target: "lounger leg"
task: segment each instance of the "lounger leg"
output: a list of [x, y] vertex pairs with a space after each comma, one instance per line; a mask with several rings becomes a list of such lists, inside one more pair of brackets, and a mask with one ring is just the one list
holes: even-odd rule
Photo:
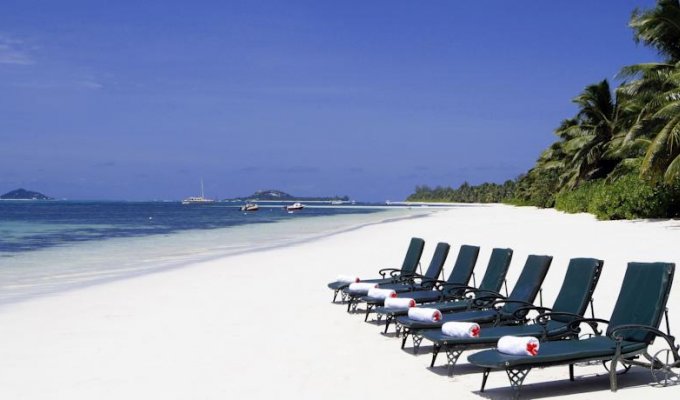
[[569, 369], [570, 381], [574, 381], [574, 364], [569, 364]]
[[402, 331], [402, 326], [397, 320], [395, 323], [395, 329], [396, 337], [399, 337]]
[[386, 316], [386, 321], [385, 326], [384, 333], [387, 333], [392, 320], [392, 317], [389, 315]]
[[367, 322], [368, 318], [369, 315], [373, 307], [373, 305], [367, 303], [366, 309], [365, 318], [364, 322]]
[[337, 296], [338, 294], [338, 290], [336, 290], [335, 289], [333, 298], [332, 303], [335, 303], [336, 301]]
[[616, 392], [618, 388], [617, 385], [617, 375], [616, 370], [618, 362], [618, 357], [614, 357], [611, 362], [610, 367], [610, 389], [612, 392]]
[[484, 392], [486, 383], [491, 370], [490, 368], [485, 368], [483, 372], [483, 378], [481, 387], [480, 392]]
[[433, 346], [433, 354], [430, 366], [431, 368], [434, 367], [435, 362], [439, 352], [442, 346], [436, 343]]
[[341, 302], [345, 302], [347, 299], [347, 294], [345, 292], [341, 292]]
[[404, 349], [406, 341], [409, 335], [410, 331], [406, 329], [404, 329], [403, 332], [403, 336], [401, 345], [401, 349]]
[[455, 367], [456, 363], [463, 351], [454, 349], [452, 347], [448, 346], [447, 347], [446, 351], [447, 355], [447, 363], [449, 368], [448, 373], [449, 371], [449, 375], [452, 375], [453, 370]]
[[348, 301], [347, 311], [349, 314], [353, 301], [354, 300], [350, 297]]
[[413, 342], [413, 353], [416, 354], [417, 354], [418, 351], [421, 343], [423, 339], [423, 337], [421, 334], [417, 333], [411, 333]]
[[521, 388], [525, 379], [529, 372], [530, 372], [531, 368], [524, 369], [507, 369], [506, 372], [509, 378], [511, 386], [514, 391], [514, 397], [515, 399], [519, 398]]

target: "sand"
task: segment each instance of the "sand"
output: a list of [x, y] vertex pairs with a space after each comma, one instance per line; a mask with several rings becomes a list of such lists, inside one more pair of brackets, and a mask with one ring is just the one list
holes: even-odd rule
[[[596, 257], [606, 260], [595, 298], [596, 315], [608, 319], [628, 261], [680, 261], [680, 221], [629, 221], [599, 222], [589, 215], [568, 215], [551, 210], [477, 205], [437, 212], [427, 217], [379, 224], [293, 246], [228, 257], [177, 269], [43, 297], [0, 308], [0, 399], [259, 399], [282, 398], [312, 399], [423, 398], [512, 398], [504, 372], [492, 373], [485, 393], [478, 393], [481, 377], [477, 369], [467, 363], [464, 352], [453, 376], [448, 378], [443, 356], [438, 367], [428, 369], [430, 357], [425, 346], [418, 356], [399, 348], [399, 340], [380, 334], [380, 327], [363, 321], [363, 316], [346, 314], [344, 306], [329, 303], [333, 294], [325, 285], [339, 273], [358, 273], [371, 278], [379, 268], [399, 265], [411, 235], [426, 239], [424, 260], [427, 264], [437, 241], [450, 242], [453, 250], [445, 267], [449, 271], [460, 244], [481, 245], [477, 276], [482, 277], [492, 247], [512, 247], [515, 252], [507, 279], [511, 288], [529, 253], [554, 255], [554, 260], [544, 286], [544, 303], [549, 306], [556, 296], [570, 257]], [[523, 398], [553, 397], [587, 399], [674, 397], [680, 396], [680, 387], [655, 388], [649, 371], [638, 367], [620, 378], [621, 390], [610, 393], [607, 374], [601, 366], [576, 367], [576, 382], [569, 382], [567, 366], [533, 370], [525, 382]], [[680, 330], [680, 287], [673, 289], [669, 303], [671, 327]]]

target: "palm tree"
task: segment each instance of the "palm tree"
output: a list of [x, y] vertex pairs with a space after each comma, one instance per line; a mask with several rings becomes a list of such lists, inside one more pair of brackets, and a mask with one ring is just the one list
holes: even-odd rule
[[611, 140], [617, 135], [619, 128], [619, 106], [607, 80], [587, 86], [573, 101], [579, 106], [579, 110], [575, 118], [564, 121], [555, 133], [561, 138], [562, 142], [559, 146], [550, 149], [564, 157], [564, 171], [562, 175], [562, 184], [569, 188], [577, 186], [581, 181], [606, 176], [615, 167], [619, 160], [610, 150]]
[[637, 79], [623, 85], [621, 91], [631, 97], [630, 105], [639, 111], [638, 118], [620, 144], [624, 146], [635, 143], [646, 150], [641, 166], [641, 175], [654, 179], [662, 177], [667, 182], [671, 182], [680, 177], [680, 0], [658, 0], [656, 8], [644, 11], [635, 10], [630, 25], [635, 31], [635, 40], [655, 48], [667, 62], [642, 64], [624, 68], [620, 75]]
[[656, 48], [660, 55], [664, 57], [669, 63], [674, 63], [680, 60], [680, 0], [658, 0], [655, 8], [643, 11], [639, 10], [634, 10], [631, 20], [630, 25], [634, 30], [634, 38], [637, 43], [641, 42], [652, 47]]

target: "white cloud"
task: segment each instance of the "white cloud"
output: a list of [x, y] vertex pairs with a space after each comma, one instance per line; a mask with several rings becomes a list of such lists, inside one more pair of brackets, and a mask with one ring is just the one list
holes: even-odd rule
[[100, 83], [94, 80], [93, 80], [87, 79], [89, 80], [82, 80], [75, 83], [80, 87], [85, 89], [96, 90], [103, 88], [103, 84]]
[[34, 64], [33, 60], [25, 50], [23, 45], [23, 41], [3, 36], [0, 36], [0, 64], [29, 65]]

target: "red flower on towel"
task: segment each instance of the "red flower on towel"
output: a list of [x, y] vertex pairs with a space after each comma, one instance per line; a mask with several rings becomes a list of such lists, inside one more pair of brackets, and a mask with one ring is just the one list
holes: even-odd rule
[[392, 292], [389, 297], [393, 298], [397, 298], [397, 294], [396, 292]]
[[479, 337], [480, 331], [480, 327], [477, 325], [476, 325], [472, 327], [471, 332], [470, 332], [472, 337]]
[[416, 305], [416, 303], [414, 299], [411, 299], [409, 303], [409, 307], [415, 307]]
[[441, 311], [437, 310], [433, 313], [433, 321], [436, 322], [440, 321], [442, 317]]
[[532, 356], [536, 356], [538, 352], [538, 346], [536, 343], [530, 342], [528, 342], [526, 347], [527, 353]]
[[360, 281], [360, 279], [358, 276], [355, 281], [357, 283], [361, 282]]

